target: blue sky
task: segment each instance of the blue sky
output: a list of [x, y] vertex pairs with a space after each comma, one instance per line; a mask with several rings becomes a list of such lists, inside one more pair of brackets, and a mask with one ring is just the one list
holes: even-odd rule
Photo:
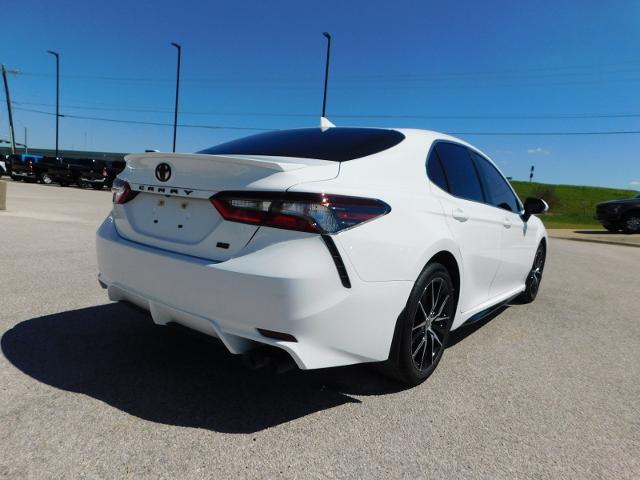
[[[592, 0], [522, 2], [506, 1], [269, 1], [199, 2], [191, 1], [44, 1], [22, 0], [3, 4], [3, 29], [10, 32], [0, 44], [0, 62], [23, 73], [10, 76], [18, 142], [23, 140], [23, 127], [28, 127], [30, 146], [53, 147], [54, 117], [26, 110], [55, 111], [54, 58], [44, 52], [49, 48], [61, 53], [61, 114], [172, 124], [176, 55], [172, 40], [183, 45], [180, 120], [181, 124], [250, 128], [287, 128], [317, 125], [321, 104], [325, 41], [320, 32], [330, 31], [334, 38], [327, 115], [338, 125], [412, 127], [455, 132], [490, 155], [508, 176], [524, 180], [532, 163], [539, 181], [640, 189], [640, 134], [560, 136], [476, 135], [482, 133], [640, 131], [640, 1]], [[60, 148], [129, 152], [152, 148], [171, 150], [171, 126], [125, 124], [67, 117], [61, 119]], [[178, 150], [190, 152], [253, 132], [245, 130], [182, 127], [178, 132]], [[8, 138], [8, 125], [4, 103], [0, 108], [0, 138]]]

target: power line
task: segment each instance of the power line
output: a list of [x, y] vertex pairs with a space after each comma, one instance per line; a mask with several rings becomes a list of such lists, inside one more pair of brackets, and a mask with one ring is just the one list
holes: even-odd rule
[[[337, 78], [346, 79], [446, 79], [467, 77], [475, 80], [480, 76], [506, 76], [523, 75], [528, 77], [537, 76], [547, 77], [552, 76], [583, 75], [601, 75], [606, 74], [636, 72], [640, 66], [640, 61], [628, 61], [596, 65], [563, 65], [491, 70], [464, 71], [423, 74], [412, 72], [388, 73], [368, 73], [345, 75], [338, 74]], [[158, 77], [133, 77], [105, 75], [67, 74], [65, 78], [74, 79], [144, 82], [162, 82], [171, 83], [174, 79]], [[275, 75], [271, 76], [231, 77], [185, 77], [183, 81], [198, 82], [278, 81], [279, 82], [287, 78], [291, 79], [290, 76]], [[41, 72], [20, 72], [26, 76], [51, 77], [51, 73]]]
[[[510, 77], [502, 75], [491, 77], [472, 76], [451, 78], [443, 77], [411, 77], [399, 78], [371, 77], [383, 81], [366, 84], [367, 88], [374, 89], [408, 89], [423, 89], [438, 86], [445, 89], [479, 88], [518, 87], [540, 87], [613, 84], [628, 83], [639, 83], [640, 79], [637, 75], [630, 77], [603, 78], [601, 76], [591, 79], [559, 79], [548, 82], [534, 76]], [[262, 89], [309, 90], [317, 89], [310, 78], [306, 84], [302, 81], [289, 78], [281, 80], [233, 80], [191, 79], [187, 78], [181, 81], [203, 87], [215, 86], [219, 88], [241, 88], [258, 87]], [[97, 81], [105, 80], [114, 81], [140, 87], [161, 86], [169, 84], [169, 79], [134, 79], [110, 77], [95, 77], [85, 78], [81, 76], [66, 76], [67, 79], [77, 79]], [[335, 87], [341, 90], [361, 89], [363, 85], [361, 79], [342, 77], [338, 77]]]
[[[331, 118], [396, 119], [468, 119], [473, 120], [522, 119], [526, 120], [537, 119], [589, 119], [612, 118], [633, 118], [640, 117], [640, 112], [628, 112], [626, 113], [583, 113], [523, 115], [512, 115], [508, 114], [498, 115], [424, 115], [402, 114], [332, 114]], [[298, 117], [315, 118], [318, 114], [294, 113], [251, 112], [189, 111], [184, 111], [180, 114], [191, 115], [247, 116], [290, 117]], [[146, 113], [172, 113], [171, 109], [161, 109], [150, 107], [95, 107], [75, 105], [65, 105], [65, 108], [85, 110], [108, 111], [122, 111]], [[19, 105], [53, 106], [52, 104], [43, 103], [17, 102], [13, 101], [12, 103], [17, 109]]]
[[[67, 114], [60, 114], [60, 117], [73, 119], [77, 119], [99, 121], [127, 124], [133, 124], [155, 126], [173, 126], [173, 123], [152, 122], [146, 121], [130, 120], [96, 117], [83, 116]], [[180, 127], [193, 128], [231, 130], [269, 131], [275, 129], [267, 128], [249, 127], [227, 126], [209, 125], [187, 124], [179, 124]], [[16, 110], [26, 111], [34, 113], [49, 115], [56, 115], [53, 113], [34, 109], [30, 109], [19, 107], [15, 107]]]
[[598, 135], [617, 135], [636, 134], [640, 134], [640, 130], [623, 130], [621, 131], [587, 131], [565, 132], [449, 132], [453, 135], [468, 135], [491, 136], [575, 136]]
[[[557, 136], [612, 135], [640, 134], [640, 130], [618, 130], [616, 131], [585, 131], [563, 132], [554, 131], [548, 132], [500, 132], [496, 131], [492, 132], [464, 132], [449, 132], [455, 135], [471, 135], [494, 136]], [[130, 120], [72, 115], [60, 115], [65, 118], [99, 121], [127, 124], [134, 124], [158, 126], [173, 126], [173, 124], [167, 123]], [[278, 129], [254, 127], [244, 127], [213, 125], [181, 124], [180, 127], [189, 128], [216, 129], [220, 130], [271, 131]], [[56, 115], [50, 112], [41, 111], [33, 109], [17, 108], [15, 109], [36, 113], [50, 115]]]

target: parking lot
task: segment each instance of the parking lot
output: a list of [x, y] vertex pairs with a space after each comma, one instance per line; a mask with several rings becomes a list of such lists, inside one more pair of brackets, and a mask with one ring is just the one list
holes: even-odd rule
[[371, 367], [359, 366], [278, 375], [245, 369], [240, 358], [231, 355], [218, 343], [176, 330], [154, 326], [146, 314], [109, 302], [96, 280], [94, 231], [110, 209], [110, 192], [9, 182], [8, 211], [0, 213], [0, 336], [0, 478], [62, 477], [301, 478], [635, 478], [640, 478], [640, 312], [638, 307], [640, 248], [559, 240], [551, 240], [545, 276], [538, 299], [531, 305], [512, 305], [487, 321], [456, 331], [438, 369], [422, 386], [407, 390], [380, 377]]

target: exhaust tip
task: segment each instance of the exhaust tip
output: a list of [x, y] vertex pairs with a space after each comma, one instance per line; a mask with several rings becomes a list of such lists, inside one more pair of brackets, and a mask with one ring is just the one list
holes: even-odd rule
[[297, 342], [297, 339], [293, 335], [286, 333], [275, 331], [265, 329], [257, 328], [257, 330], [262, 336], [273, 339], [292, 342]]

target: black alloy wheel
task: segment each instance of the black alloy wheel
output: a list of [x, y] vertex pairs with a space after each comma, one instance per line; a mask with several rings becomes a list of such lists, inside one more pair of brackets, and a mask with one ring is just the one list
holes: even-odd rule
[[393, 355], [387, 363], [387, 371], [393, 378], [410, 385], [418, 385], [428, 378], [436, 368], [445, 350], [455, 311], [456, 299], [452, 280], [446, 268], [438, 263], [431, 263], [422, 272], [412, 291], [404, 311], [399, 320], [397, 355]]
[[640, 233], [640, 212], [631, 212], [625, 216], [623, 223], [623, 232], [631, 234], [636, 233]]
[[546, 257], [546, 248], [544, 243], [540, 243], [535, 255], [533, 265], [528, 275], [525, 283], [526, 287], [524, 292], [519, 296], [519, 300], [524, 303], [530, 303], [534, 301], [537, 296], [540, 286], [544, 269]]

